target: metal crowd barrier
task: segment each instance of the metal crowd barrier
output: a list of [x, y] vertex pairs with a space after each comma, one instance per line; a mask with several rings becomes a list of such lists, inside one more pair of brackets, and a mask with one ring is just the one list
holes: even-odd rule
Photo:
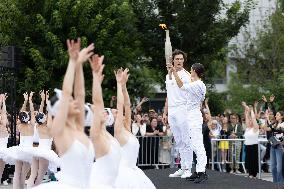
[[[212, 170], [214, 170], [214, 166], [216, 163], [218, 167], [221, 172], [225, 168], [220, 165], [226, 166], [226, 164], [231, 164], [233, 168], [234, 164], [239, 164], [239, 166], [241, 165], [246, 174], [245, 163], [244, 161], [240, 161], [237, 158], [237, 153], [240, 153], [244, 140], [245, 139], [211, 139], [211, 160]], [[223, 149], [225, 150], [226, 158], [225, 160], [222, 160], [221, 150], [219, 146], [220, 144], [220, 142], [227, 142], [230, 144], [223, 144], [223, 148], [224, 146], [228, 146], [228, 149]], [[238, 154], [239, 157], [241, 155], [239, 154]]]
[[[234, 168], [234, 163], [242, 166], [244, 172], [246, 173], [245, 162], [245, 161], [242, 156], [240, 159], [240, 155], [239, 153], [239, 158], [237, 158], [237, 153], [238, 153], [242, 150], [244, 143], [245, 139], [211, 139], [211, 159], [210, 163], [211, 165], [211, 169], [214, 170], [215, 168], [215, 164], [217, 165], [219, 170], [222, 172], [223, 169], [221, 165], [226, 166], [226, 164], [231, 164], [231, 168]], [[221, 141], [225, 141], [229, 142], [229, 148], [227, 152], [227, 157], [224, 165], [221, 158], [221, 152], [219, 148], [219, 144]], [[258, 178], [261, 179], [261, 164], [262, 166], [261, 157], [261, 151], [260, 144], [262, 143], [266, 143], [268, 142], [266, 138], [259, 138], [258, 143]], [[236, 149], [239, 148], [241, 149]]]
[[[165, 136], [136, 136], [138, 140], [140, 145], [138, 158], [137, 162], [137, 166], [153, 166], [157, 168], [159, 167], [157, 166], [168, 166], [172, 163], [173, 159], [172, 154], [172, 150], [174, 145], [173, 142], [173, 137]], [[160, 158], [161, 153], [165, 153], [164, 155], [168, 157], [171, 161], [167, 163], [160, 162]]]
[[[175, 147], [173, 137], [165, 136], [136, 136], [138, 140], [140, 145], [138, 158], [137, 162], [137, 166], [143, 167], [144, 166], [152, 166], [158, 168], [158, 166], [165, 166], [176, 167], [181, 163], [176, 159], [179, 159], [179, 155]], [[243, 170], [246, 174], [245, 160], [242, 156], [240, 159], [240, 154], [238, 155], [243, 148], [244, 143], [245, 139], [211, 139], [211, 159], [209, 163], [211, 165], [211, 169], [214, 170], [216, 165], [221, 172], [224, 168], [221, 167], [230, 164], [233, 169], [235, 163], [242, 167]], [[219, 144], [221, 141], [225, 141], [229, 142], [229, 150], [228, 148], [225, 164], [222, 164], [221, 153], [219, 148]], [[262, 163], [261, 158], [261, 151], [260, 144], [267, 143], [267, 139], [264, 137], [260, 137], [258, 145], [258, 178], [261, 179], [261, 167]], [[167, 163], [161, 162], [159, 157], [162, 153], [167, 153], [169, 160]], [[164, 146], [168, 143], [168, 145]]]

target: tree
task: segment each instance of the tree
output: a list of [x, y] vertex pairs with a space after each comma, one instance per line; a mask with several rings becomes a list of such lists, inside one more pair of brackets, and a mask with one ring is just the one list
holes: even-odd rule
[[147, 0], [130, 0], [132, 7], [138, 18], [137, 26], [141, 29], [138, 30], [144, 35], [140, 35], [143, 43], [143, 50], [145, 57], [150, 57], [152, 61], [150, 62], [152, 66], [160, 69], [165, 67], [164, 52], [164, 39], [165, 35], [163, 31], [158, 28], [159, 23], [166, 23], [170, 30], [172, 45], [175, 48], [181, 49], [188, 53], [190, 66], [194, 62], [200, 62], [205, 65], [207, 78], [210, 82], [210, 78], [214, 77], [215, 71], [213, 62], [218, 62], [223, 61], [227, 55], [225, 48], [230, 39], [238, 34], [240, 29], [248, 20], [249, 12], [253, 5], [253, 1], [247, 0], [242, 4], [239, 0], [229, 5], [225, 5], [222, 0], [205, 0], [201, 1], [191, 0], [155, 0], [151, 1]]
[[[276, 101], [278, 105], [280, 110], [284, 110], [284, 97], [283, 93], [284, 87], [283, 80], [284, 82], [284, 15], [283, 17], [284, 10], [283, 1], [278, 1], [275, 12], [270, 16], [263, 28], [257, 35], [256, 38], [252, 38], [248, 35], [247, 37], [248, 39], [242, 51], [237, 50], [237, 56], [235, 60], [237, 67], [238, 72], [237, 73], [234, 80], [241, 86], [248, 83], [249, 87], [245, 90], [241, 89], [236, 89], [241, 91], [240, 93], [247, 93], [254, 96], [255, 98], [264, 94], [270, 95], [273, 94], [276, 96]], [[231, 93], [235, 93], [236, 91], [235, 87], [231, 87]], [[241, 101], [240, 96], [239, 99]]]
[[[152, 71], [139, 62], [138, 57], [141, 52], [140, 47], [141, 43], [138, 37], [137, 29], [135, 26], [136, 18], [127, 0], [111, 0], [107, 1], [91, 0], [82, 0], [78, 1], [68, 0], [44, 0], [40, 1], [28, 0], [0, 0], [0, 46], [10, 45], [14, 45], [22, 48], [24, 66], [19, 75], [19, 81], [18, 86], [19, 92], [30, 90], [38, 91], [44, 88], [52, 88], [57, 87], [61, 88], [62, 77], [65, 72], [68, 60], [65, 43], [67, 38], [75, 39], [80, 36], [84, 47], [89, 43], [94, 42], [96, 53], [105, 55], [105, 76], [104, 86], [106, 91], [107, 97], [115, 93], [114, 85], [115, 78], [113, 74], [113, 70], [121, 67], [129, 67], [132, 75], [139, 77], [139, 79], [134, 81], [134, 77], [130, 78], [129, 92], [134, 96], [151, 90], [148, 84], [154, 82], [151, 78]], [[85, 68], [85, 73], [87, 93], [90, 97], [91, 79], [91, 73], [88, 64]], [[142, 72], [144, 73], [144, 78]]]
[[225, 104], [226, 100], [226, 98], [225, 100], [226, 94], [224, 93], [217, 93], [213, 91], [209, 91], [207, 95], [209, 99], [208, 104], [209, 102], [209, 107], [212, 115], [216, 115], [220, 114], [224, 112], [226, 103]]
[[[43, 0], [39, 1], [29, 0], [0, 0], [0, 46], [15, 45], [22, 48], [24, 59], [24, 66], [19, 76], [18, 91], [33, 90], [37, 91], [43, 88], [49, 88], [60, 87], [67, 63], [67, 58], [65, 42], [67, 38], [74, 38], [81, 37], [84, 46], [91, 42], [95, 43], [97, 53], [106, 55], [105, 61], [106, 65], [104, 87], [108, 98], [114, 91], [114, 85], [113, 69], [120, 67], [129, 67], [131, 71], [131, 76], [136, 76], [140, 79], [133, 78], [129, 82], [129, 89], [131, 96], [144, 96], [151, 92], [154, 82], [163, 80], [165, 75], [164, 54], [164, 32], [157, 27], [161, 22], [169, 25], [173, 47], [185, 50], [189, 54], [190, 64], [197, 61], [203, 63], [207, 69], [208, 80], [216, 74], [213, 66], [223, 61], [226, 56], [225, 49], [229, 40], [239, 32], [240, 27], [247, 22], [252, 0], [248, 0], [242, 5], [239, 0], [230, 5], [225, 5], [222, 0], [206, 0], [202, 1], [190, 0], [111, 0], [107, 1], [91, 0]], [[87, 72], [86, 77], [87, 95], [90, 96], [91, 78]]]

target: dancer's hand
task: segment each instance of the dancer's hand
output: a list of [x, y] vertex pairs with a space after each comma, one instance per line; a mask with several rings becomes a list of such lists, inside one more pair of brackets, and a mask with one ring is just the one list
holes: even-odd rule
[[3, 98], [5, 102], [8, 97], [8, 94], [6, 93], [4, 93], [4, 98]]
[[45, 100], [45, 94], [44, 90], [41, 90], [40, 93], [41, 100]]
[[93, 43], [91, 44], [86, 48], [84, 48], [79, 52], [77, 61], [80, 65], [81, 64], [87, 61], [94, 53], [95, 52], [91, 52], [94, 50], [94, 45]]
[[99, 57], [97, 54], [95, 55], [90, 58], [89, 57], [89, 62], [92, 69], [93, 77], [96, 77], [101, 82], [103, 81], [104, 75], [102, 73], [104, 68], [104, 64], [102, 64], [104, 59], [104, 56]]
[[129, 70], [127, 67], [126, 70], [125, 68], [123, 72], [122, 85], [125, 86], [126, 86], [126, 84], [128, 80], [130, 74], [128, 74]]
[[29, 100], [32, 101], [32, 99], [34, 92], [32, 90], [30, 93]]
[[67, 44], [68, 52], [70, 59], [71, 60], [74, 62], [81, 64], [88, 60], [93, 54], [92, 50], [94, 49], [94, 45], [93, 43], [91, 44], [86, 48], [83, 48], [80, 52], [81, 45], [81, 41], [79, 37], [76, 43], [74, 40], [67, 40]]
[[118, 83], [122, 84], [123, 78], [123, 69], [121, 68], [116, 71], [114, 71], [114, 72], [116, 79], [117, 83]]
[[26, 92], [22, 95], [24, 96], [24, 100], [27, 101], [28, 99], [28, 93]]
[[4, 94], [0, 94], [0, 103], [4, 102], [5, 100], [5, 95]]
[[67, 43], [68, 52], [70, 60], [74, 61], [75, 62], [77, 61], [80, 50], [81, 45], [81, 41], [79, 37], [77, 40], [77, 42], [73, 41], [75, 40], [69, 40], [68, 38], [66, 43]]

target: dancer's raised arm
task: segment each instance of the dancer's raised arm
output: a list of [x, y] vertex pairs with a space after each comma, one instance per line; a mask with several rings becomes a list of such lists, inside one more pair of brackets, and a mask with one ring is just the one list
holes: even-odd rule
[[40, 112], [42, 113], [44, 108], [45, 94], [44, 90], [41, 90], [40, 93], [41, 101], [39, 111]]
[[[52, 116], [50, 112], [48, 112], [48, 109], [46, 114], [47, 116], [47, 127], [50, 129], [53, 127], [52, 126]], [[49, 91], [46, 91], [45, 93], [46, 103], [48, 102], [49, 98]], [[45, 104], [47, 105], [49, 104]], [[49, 129], [49, 131], [50, 133], [50, 131]]]
[[92, 57], [93, 52], [91, 52], [94, 48], [93, 44], [89, 45], [87, 48], [83, 48], [80, 52], [80, 41], [79, 39], [76, 43], [74, 40], [67, 40], [67, 44], [69, 57], [69, 61], [65, 76], [64, 77], [62, 89], [62, 95], [60, 99], [59, 106], [57, 114], [53, 120], [52, 129], [51, 131], [53, 136], [61, 136], [65, 123], [67, 119], [69, 105], [72, 98], [74, 79], [76, 66], [77, 64], [81, 64], [87, 60], [91, 55]]
[[5, 94], [3, 94], [1, 95], [2, 103], [2, 122], [4, 126], [6, 126], [8, 122], [7, 114], [6, 105], [6, 100], [8, 97], [6, 92]]
[[[74, 88], [74, 96], [76, 100], [78, 103], [78, 107], [80, 111], [80, 113], [76, 119], [77, 124], [76, 125], [79, 130], [83, 131], [84, 129], [85, 111], [84, 104], [85, 106], [85, 86], [83, 68], [83, 63], [85, 62], [81, 62], [76, 65], [75, 77]], [[80, 39], [78, 39], [77, 48], [81, 49], [80, 48]]]
[[24, 102], [20, 111], [22, 111], [20, 112], [26, 111], [26, 107], [28, 99], [28, 93], [26, 92], [23, 94], [24, 98]]
[[128, 80], [129, 76], [128, 71], [129, 73], [129, 69], [127, 67], [123, 72], [122, 89], [124, 100], [125, 119], [125, 123], [124, 125], [127, 131], [131, 132], [131, 104], [130, 99], [127, 88], [126, 84]]
[[31, 121], [30, 122], [33, 127], [35, 124], [35, 118], [34, 109], [33, 100], [32, 100], [34, 92], [30, 92], [29, 99], [29, 103], [31, 115]]
[[122, 68], [116, 71], [115, 70], [115, 75], [117, 83], [117, 115], [114, 127], [115, 131], [115, 133], [119, 133], [123, 127], [123, 112], [124, 102], [124, 98], [122, 90], [122, 85], [123, 81], [124, 73], [122, 69]]
[[92, 69], [93, 81], [92, 92], [93, 110], [96, 114], [94, 117], [93, 121], [93, 125], [91, 128], [90, 134], [92, 138], [96, 138], [96, 137], [100, 136], [102, 128], [105, 125], [101, 123], [106, 120], [103, 119], [104, 105], [102, 94], [102, 89], [101, 84], [103, 80], [104, 76], [102, 73], [104, 68], [104, 64], [102, 64], [104, 57], [100, 57], [97, 55], [95, 55], [89, 59], [90, 64]]

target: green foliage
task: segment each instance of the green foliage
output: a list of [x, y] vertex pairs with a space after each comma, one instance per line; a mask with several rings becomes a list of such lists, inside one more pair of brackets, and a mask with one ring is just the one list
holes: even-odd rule
[[[27, 0], [12, 0], [10, 1], [0, 0], [0, 16], [1, 20], [0, 27], [0, 46], [9, 45], [15, 45], [22, 48], [24, 57], [24, 66], [20, 73], [18, 86], [19, 92], [30, 90], [38, 91], [43, 88], [47, 88], [61, 87], [62, 77], [65, 72], [68, 60], [65, 43], [67, 38], [74, 38], [81, 37], [83, 46], [87, 46], [91, 42], [95, 42], [96, 52], [105, 55], [105, 76], [104, 86], [106, 90], [107, 97], [116, 92], [113, 88], [113, 78], [114, 80], [113, 70], [122, 67], [130, 67], [130, 72], [132, 76], [140, 76], [142, 71], [146, 71], [147, 77], [141, 77], [138, 81], [133, 77], [130, 78], [129, 87], [132, 95], [136, 95], [148, 90], [147, 83], [153, 83], [151, 73], [147, 67], [141, 65], [137, 57], [141, 54], [140, 47], [141, 43], [137, 36], [138, 34], [135, 25], [136, 19], [131, 7], [127, 1], [123, 0], [112, 0], [108, 1], [88, 0], [72, 1], [74, 0], [45, 0], [41, 1]], [[86, 73], [87, 94], [90, 94], [91, 80], [91, 76], [88, 64], [85, 68]]]
[[[152, 57], [153, 66], [160, 68], [164, 66], [164, 50], [160, 47], [164, 46], [164, 39], [165, 35], [163, 30], [157, 28], [160, 23], [166, 23], [170, 30], [171, 41], [173, 48], [181, 49], [188, 53], [189, 60], [187, 67], [189, 68], [190, 65], [195, 62], [201, 62], [206, 67], [207, 82], [213, 82], [209, 80], [216, 75], [215, 66], [212, 62], [223, 62], [227, 54], [223, 52], [229, 40], [238, 34], [240, 27], [244, 25], [248, 20], [249, 12], [253, 5], [253, 1], [249, 0], [245, 1], [242, 5], [240, 1], [235, 2], [231, 5], [225, 5], [222, 0], [205, 0], [201, 1], [191, 0], [155, 0], [151, 1], [145, 0], [131, 0], [131, 3], [138, 18], [138, 24], [143, 35], [141, 35], [143, 43], [143, 47], [146, 57]], [[222, 11], [224, 13], [220, 16]]]
[[[190, 64], [197, 61], [203, 63], [207, 71], [207, 81], [219, 74], [215, 69], [217, 67], [222, 68], [226, 54], [226, 48], [228, 41], [238, 33], [240, 28], [247, 22], [252, 0], [247, 0], [242, 5], [239, 0], [229, 6], [223, 4], [223, 0], [206, 0], [202, 1], [190, 0], [185, 1], [181, 0], [110, 0], [106, 1], [94, 0], [43, 0], [39, 1], [31, 0], [0, 0], [0, 46], [15, 45], [23, 49], [24, 64], [18, 77], [18, 92], [29, 90], [38, 91], [43, 88], [48, 89], [57, 87], [61, 88], [62, 78], [65, 72], [68, 60], [65, 42], [67, 38], [73, 38], [81, 37], [83, 46], [87, 46], [91, 42], [95, 43], [96, 53], [105, 54], [105, 79], [103, 83], [104, 92], [106, 99], [115, 94], [113, 70], [120, 67], [129, 67], [131, 75], [129, 86], [131, 96], [146, 96], [152, 92], [152, 87], [158, 80], [162, 84], [165, 76], [164, 43], [165, 33], [157, 26], [161, 23], [165, 23], [169, 26], [173, 47], [181, 49], [188, 53]], [[87, 99], [90, 100], [91, 75], [89, 65], [84, 66], [87, 92]], [[223, 10], [224, 14], [220, 15]]]
[[[235, 94], [239, 91], [241, 96], [236, 99], [232, 99], [231, 104], [238, 103], [242, 100], [246, 100], [250, 102], [259, 98], [263, 94], [269, 96], [273, 93], [276, 97], [275, 101], [281, 111], [284, 109], [284, 97], [283, 93], [284, 87], [283, 81], [284, 77], [284, 16], [283, 1], [279, 1], [275, 12], [269, 17], [268, 21], [263, 30], [260, 31], [255, 39], [251, 39], [249, 35], [247, 36], [249, 40], [243, 51], [241, 51], [235, 61], [238, 69], [238, 73], [234, 79], [235, 84], [230, 87], [230, 93]], [[248, 88], [239, 87], [245, 84], [249, 84]]]
[[223, 113], [225, 109], [226, 95], [227, 94], [221, 93], [217, 93], [213, 91], [209, 91], [207, 95], [207, 96], [209, 99], [208, 104], [209, 102], [209, 106], [211, 113], [213, 116], [216, 115]]
[[240, 81], [237, 77], [237, 75], [232, 75], [231, 83], [229, 84], [228, 99], [226, 102], [226, 109], [230, 109], [232, 112], [241, 113], [243, 112], [243, 109], [241, 105], [241, 102], [244, 101], [248, 104], [251, 105], [253, 105], [255, 101], [257, 101], [261, 102], [262, 93], [260, 93], [261, 90], [258, 85], [253, 84], [247, 85], [245, 85], [242, 83]]

